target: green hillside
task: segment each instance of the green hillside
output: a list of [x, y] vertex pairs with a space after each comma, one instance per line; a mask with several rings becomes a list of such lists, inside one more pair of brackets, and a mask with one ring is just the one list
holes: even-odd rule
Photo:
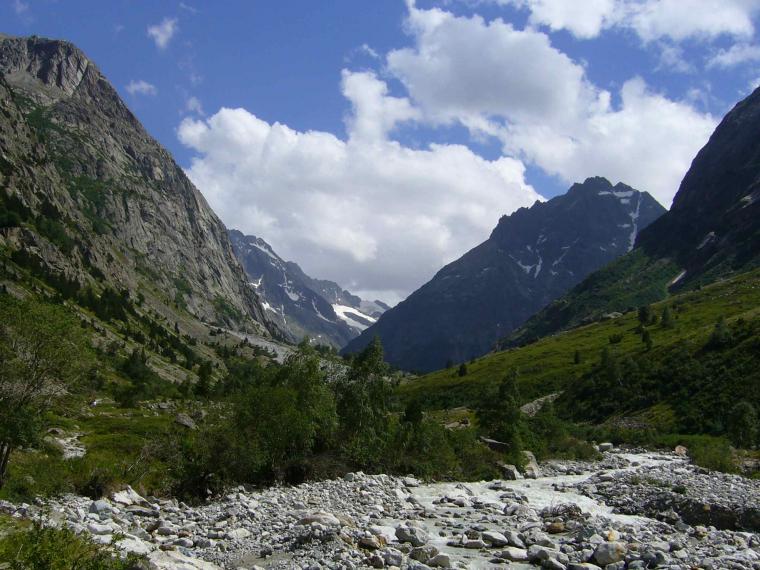
[[[551, 393], [563, 390], [597, 374], [602, 352], [606, 349], [618, 361], [628, 359], [658, 363], [667, 360], [675, 350], [685, 350], [698, 360], [708, 357], [700, 352], [715, 330], [716, 322], [723, 316], [729, 329], [743, 328], [736, 334], [744, 360], [748, 358], [755, 371], [745, 378], [747, 386], [760, 387], [757, 343], [760, 308], [760, 271], [756, 270], [696, 290], [680, 294], [649, 306], [657, 321], [641, 328], [637, 309], [620, 316], [609, 318], [549, 337], [523, 347], [490, 354], [467, 364], [467, 374], [461, 377], [458, 366], [404, 381], [398, 390], [403, 399], [418, 400], [429, 409], [445, 409], [476, 405], [484, 391], [500, 382], [510, 370], [517, 370], [521, 401], [526, 402]], [[727, 351], [724, 356], [732, 361], [720, 363], [729, 368], [739, 361]], [[644, 328], [652, 341], [650, 351], [642, 338]], [[662, 316], [667, 307], [671, 322], [663, 324]]]

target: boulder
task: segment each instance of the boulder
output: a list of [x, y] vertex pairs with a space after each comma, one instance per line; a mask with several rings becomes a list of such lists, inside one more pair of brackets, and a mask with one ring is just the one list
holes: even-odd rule
[[123, 490], [112, 494], [111, 498], [113, 502], [126, 506], [138, 505], [145, 507], [149, 507], [150, 505], [143, 497], [133, 490], [131, 486], [128, 486]]
[[498, 466], [502, 473], [503, 478], [506, 480], [517, 480], [523, 478], [516, 466], [512, 464], [507, 464], [499, 461]]
[[532, 478], [534, 479], [541, 476], [541, 471], [534, 454], [530, 451], [522, 451], [525, 458], [524, 472], [526, 478]]
[[395, 534], [398, 540], [403, 543], [409, 543], [416, 547], [422, 546], [428, 542], [429, 538], [427, 534], [424, 530], [418, 528], [402, 525], [398, 527], [397, 526]]
[[482, 539], [488, 544], [492, 547], [498, 547], [507, 546], [509, 543], [509, 541], [505, 535], [499, 532], [495, 531], [486, 531], [482, 533]]
[[606, 452], [611, 451], [614, 447], [613, 443], [608, 442], [604, 442], [606, 443], [600, 443], [598, 446], [599, 451], [602, 452]]
[[89, 513], [99, 514], [103, 512], [108, 512], [112, 511], [111, 505], [107, 501], [100, 499], [102, 500], [97, 500], [92, 502], [89, 508]]
[[624, 559], [627, 552], [627, 548], [623, 543], [617, 542], [607, 542], [598, 545], [593, 555], [593, 558], [596, 563], [603, 567], [620, 561]]
[[196, 423], [191, 417], [186, 414], [182, 413], [178, 413], [175, 417], [174, 422], [177, 424], [187, 428], [193, 430], [197, 429]]
[[236, 540], [242, 540], [247, 538], [251, 536], [251, 532], [244, 528], [239, 528], [228, 531], [227, 535], [229, 539]]
[[508, 547], [502, 551], [498, 555], [498, 557], [508, 561], [517, 562], [527, 562], [529, 559], [527, 549], [512, 547]]
[[340, 520], [335, 515], [322, 511], [309, 514], [299, 519], [298, 524], [303, 525], [309, 525], [313, 523], [321, 524], [325, 526], [332, 527], [341, 525]]
[[433, 557], [428, 560], [427, 564], [432, 567], [445, 568], [452, 568], [452, 563], [451, 559], [449, 555], [444, 553], [439, 553]]
[[437, 555], [439, 552], [435, 546], [431, 545], [422, 546], [413, 548], [409, 554], [410, 558], [423, 563], [428, 563], [430, 559]]

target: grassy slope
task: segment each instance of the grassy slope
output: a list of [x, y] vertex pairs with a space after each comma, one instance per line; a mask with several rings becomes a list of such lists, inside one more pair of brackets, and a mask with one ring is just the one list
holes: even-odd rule
[[[419, 398], [429, 409], [442, 409], [472, 405], [484, 387], [500, 381], [511, 368], [518, 369], [522, 400], [526, 402], [546, 394], [560, 390], [589, 371], [598, 360], [601, 349], [610, 346], [609, 336], [622, 333], [623, 337], [619, 344], [614, 345], [620, 355], [631, 355], [645, 351], [640, 335], [634, 332], [638, 325], [637, 312], [631, 311], [616, 319], [598, 322], [545, 338], [533, 344], [487, 355], [468, 365], [468, 374], [462, 378], [458, 376], [456, 367], [405, 381], [399, 388], [400, 396], [409, 400]], [[718, 318], [723, 315], [730, 322], [742, 317], [748, 320], [757, 319], [760, 314], [760, 269], [697, 290], [680, 294], [653, 305], [656, 314], [661, 314], [664, 307], [669, 305], [675, 320], [675, 327], [670, 329], [657, 325], [650, 328], [655, 353], [686, 339], [705, 341], [709, 336]], [[581, 364], [573, 364], [576, 349], [581, 353]]]
[[616, 312], [625, 312], [633, 308], [663, 300], [668, 297], [668, 285], [680, 272], [676, 264], [666, 259], [651, 259], [641, 248], [637, 248], [598, 271], [593, 273], [565, 295], [550, 304], [528, 320], [522, 327], [501, 341], [501, 348], [525, 344], [561, 330], [566, 330], [595, 320], [605, 313]]

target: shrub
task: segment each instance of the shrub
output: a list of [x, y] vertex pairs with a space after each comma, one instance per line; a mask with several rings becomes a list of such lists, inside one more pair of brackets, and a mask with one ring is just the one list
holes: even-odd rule
[[612, 344], [619, 344], [623, 339], [623, 334], [621, 333], [615, 333], [609, 336], [609, 343]]
[[115, 556], [106, 548], [95, 544], [85, 536], [78, 536], [68, 529], [46, 528], [35, 524], [29, 530], [19, 530], [0, 538], [0, 560], [5, 561], [11, 570], [130, 570], [138, 563], [138, 557], [130, 556], [123, 560]]

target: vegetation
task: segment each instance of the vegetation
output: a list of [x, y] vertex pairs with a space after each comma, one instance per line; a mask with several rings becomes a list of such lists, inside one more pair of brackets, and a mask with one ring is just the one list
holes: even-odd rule
[[136, 567], [138, 559], [133, 555], [122, 560], [105, 547], [97, 545], [84, 535], [79, 536], [69, 529], [45, 528], [36, 524], [27, 529], [20, 528], [0, 538], [0, 560], [4, 561], [8, 570], [128, 570]]
[[760, 288], [758, 284], [760, 272], [756, 271], [670, 298], [667, 302], [643, 305], [619, 317], [609, 318], [518, 348], [487, 355], [469, 366], [466, 378], [442, 371], [404, 381], [398, 389], [403, 400], [423, 402], [427, 411], [465, 406], [478, 410], [481, 401], [492, 399], [505, 375], [515, 370], [519, 405], [553, 392], [563, 392], [560, 398], [518, 429], [523, 444], [541, 456], [566, 454], [581, 456], [592, 453], [583, 441], [608, 440], [653, 446], [684, 444], [697, 463], [712, 469], [735, 470], [731, 446], [747, 449], [760, 445], [758, 411], [760, 405]]
[[7, 469], [13, 450], [23, 445], [30, 445], [36, 441], [40, 430], [39, 420], [41, 414], [52, 407], [56, 400], [62, 398], [82, 376], [89, 362], [88, 344], [79, 324], [65, 311], [58, 307], [44, 304], [31, 300], [19, 301], [4, 295], [0, 304], [0, 407], [3, 411], [0, 421], [0, 489], [5, 482]]

